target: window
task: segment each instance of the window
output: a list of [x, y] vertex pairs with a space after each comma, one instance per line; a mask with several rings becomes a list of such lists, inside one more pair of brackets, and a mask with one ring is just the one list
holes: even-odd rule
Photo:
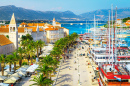
[[98, 59], [102, 59], [102, 57], [98, 57]]
[[15, 27], [13, 27], [13, 32], [15, 32]]
[[20, 38], [20, 35], [18, 35], [18, 38]]
[[10, 32], [12, 32], [12, 27], [10, 27]]

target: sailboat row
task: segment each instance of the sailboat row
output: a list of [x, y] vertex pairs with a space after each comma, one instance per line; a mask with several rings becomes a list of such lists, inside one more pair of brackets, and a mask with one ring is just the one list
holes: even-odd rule
[[[117, 38], [117, 33], [118, 29], [116, 25], [117, 25], [117, 8], [116, 6], [115, 23], [113, 20], [113, 4], [111, 7], [111, 13], [109, 10], [108, 24], [108, 28], [103, 27], [97, 28], [96, 27], [96, 23], [95, 14], [94, 17], [94, 28], [91, 28], [91, 33], [86, 33], [83, 35], [81, 36], [85, 39], [81, 39], [88, 43], [89, 45], [88, 52], [89, 50], [88, 57], [99, 67], [97, 68], [96, 68], [99, 74], [100, 75], [96, 77], [99, 79], [99, 85], [102, 86], [130, 86], [130, 54], [128, 50], [129, 50], [128, 45], [124, 42], [120, 40], [119, 35]], [[83, 37], [84, 36], [86, 37]]]

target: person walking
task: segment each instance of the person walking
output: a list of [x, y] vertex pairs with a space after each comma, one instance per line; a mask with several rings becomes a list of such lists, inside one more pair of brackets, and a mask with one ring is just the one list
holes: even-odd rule
[[70, 71], [70, 66], [69, 69]]

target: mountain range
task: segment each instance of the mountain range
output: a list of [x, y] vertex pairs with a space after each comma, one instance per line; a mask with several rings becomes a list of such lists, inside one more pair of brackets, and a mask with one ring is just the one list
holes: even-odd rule
[[[94, 13], [96, 17], [94, 17], [98, 20], [108, 20], [109, 12], [110, 11], [112, 10], [110, 9], [99, 9], [101, 10], [97, 10], [89, 12], [88, 12], [81, 14], [80, 13], [80, 17], [82, 17], [89, 20], [93, 20], [94, 16]], [[121, 8], [117, 9], [117, 18], [120, 19], [128, 17], [130, 17], [130, 7], [128, 8]], [[115, 14], [116, 10], [114, 8], [113, 12], [113, 16], [115, 19]], [[111, 14], [111, 13], [110, 12], [110, 14]]]
[[[56, 20], [93, 20], [94, 14], [96, 15], [96, 19], [99, 20], [108, 20], [108, 16], [109, 12], [110, 9], [102, 9], [89, 12], [83, 13], [79, 15], [77, 15], [70, 11], [59, 12], [57, 11], [37, 11], [23, 8], [14, 6], [15, 5], [10, 5], [6, 6], [1, 6], [0, 9], [0, 20], [10, 20], [12, 15], [12, 13], [14, 13], [17, 20], [39, 20], [37, 19], [44, 20], [52, 20], [55, 16]], [[130, 7], [128, 8], [121, 8], [117, 9], [117, 18], [123, 18], [130, 17]], [[115, 15], [115, 11], [114, 9], [114, 13]]]

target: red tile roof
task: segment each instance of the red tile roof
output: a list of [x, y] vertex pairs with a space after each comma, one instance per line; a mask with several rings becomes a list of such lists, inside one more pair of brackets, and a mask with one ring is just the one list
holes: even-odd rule
[[12, 43], [8, 38], [3, 35], [0, 35], [0, 46], [2, 46], [7, 45]]
[[[37, 30], [36, 31], [37, 27], [18, 27], [18, 33], [24, 33], [24, 29], [27, 28], [28, 29], [32, 29], [32, 32], [36, 32]], [[9, 33], [9, 28], [4, 28], [0, 27], [0, 33]], [[41, 28], [39, 28], [39, 31], [43, 31], [43, 29]]]
[[52, 27], [48, 27], [50, 28], [46, 28], [45, 30], [57, 30], [59, 29]]
[[8, 27], [6, 28], [0, 27], [0, 32], [3, 33], [9, 33], [9, 28]]

